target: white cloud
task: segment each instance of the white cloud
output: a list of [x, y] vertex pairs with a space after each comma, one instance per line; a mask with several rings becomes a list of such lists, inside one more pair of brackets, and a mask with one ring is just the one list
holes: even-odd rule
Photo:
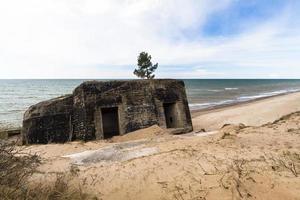
[[[269, 66], [279, 68], [283, 66], [297, 68], [300, 58], [293, 52], [299, 52], [300, 41], [299, 34], [285, 32], [290, 27], [284, 27], [287, 22], [286, 16], [281, 16], [270, 22], [262, 23], [262, 26], [240, 36], [232, 38], [218, 38], [213, 41], [198, 37], [192, 39], [184, 37], [184, 31], [194, 30], [202, 26], [209, 14], [229, 5], [232, 0], [103, 0], [26, 0], [11, 0], [1, 2], [0, 11], [0, 78], [119, 78], [132, 77], [132, 69], [128, 66], [135, 64], [136, 57], [139, 52], [145, 50], [149, 51], [162, 66], [169, 65], [197, 65], [201, 62], [236, 65], [243, 67]], [[211, 76], [219, 77], [227, 73], [219, 72], [212, 72], [206, 69], [198, 69], [194, 67], [189, 69], [185, 73], [169, 74], [173, 77], [189, 77], [196, 74], [202, 77]]]
[[211, 71], [206, 69], [198, 69], [194, 70], [188, 70], [184, 72], [180, 73], [181, 76], [185, 78], [210, 78], [212, 77], [217, 78], [221, 78], [227, 76], [227, 74], [222, 72], [215, 71]]

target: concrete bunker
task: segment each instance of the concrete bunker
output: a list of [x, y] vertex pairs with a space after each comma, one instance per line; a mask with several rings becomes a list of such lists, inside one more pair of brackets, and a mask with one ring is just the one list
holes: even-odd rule
[[109, 107], [107, 108], [102, 108], [101, 110], [102, 120], [101, 124], [102, 123], [104, 139], [110, 138], [114, 136], [120, 135], [119, 126], [118, 107]]
[[165, 103], [163, 104], [165, 117], [166, 121], [166, 127], [169, 128], [183, 128], [179, 126], [181, 125], [180, 124], [178, 120], [178, 115], [176, 107], [176, 103], [174, 102], [172, 103]]
[[180, 80], [166, 79], [157, 79], [153, 80], [108, 81], [89, 81], [83, 83], [74, 90], [72, 94], [42, 102], [32, 106], [25, 112], [23, 121], [22, 134], [23, 144], [43, 143], [42, 144], [51, 142], [60, 143], [76, 140], [80, 140], [87, 141], [99, 139], [106, 139], [118, 135], [123, 135], [129, 132], [149, 127], [153, 125], [157, 125], [163, 128], [172, 128], [177, 129], [175, 133], [182, 133], [189, 132], [193, 130], [191, 117], [185, 90], [184, 82]]

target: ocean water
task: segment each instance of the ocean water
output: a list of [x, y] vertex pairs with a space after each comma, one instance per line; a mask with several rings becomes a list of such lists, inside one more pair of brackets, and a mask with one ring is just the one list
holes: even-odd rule
[[[190, 80], [184, 80], [186, 87], [189, 104], [191, 110], [200, 109], [204, 109], [216, 106], [224, 105], [247, 101], [259, 98], [292, 92], [300, 91], [300, 80], [245, 80], [241, 79], [235, 80], [227, 79], [223, 80], [192, 79]], [[63, 95], [72, 93], [73, 89], [86, 80], [0, 80], [0, 127], [14, 127], [21, 126], [23, 114], [29, 106], [39, 102], [45, 100]]]
[[258, 80], [250, 79], [225, 79], [223, 80], [220, 79], [216, 80], [185, 80], [187, 90], [187, 94], [189, 101], [189, 105], [191, 110], [208, 108], [217, 106], [226, 105], [242, 102], [244, 102], [260, 98], [278, 95], [287, 93], [296, 92], [300, 91], [300, 80], [290, 80], [262, 79]]

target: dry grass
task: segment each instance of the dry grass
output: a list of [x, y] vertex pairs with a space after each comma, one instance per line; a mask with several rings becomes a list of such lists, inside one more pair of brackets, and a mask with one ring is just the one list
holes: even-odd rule
[[271, 162], [272, 168], [275, 171], [282, 170], [286, 170], [292, 173], [295, 177], [299, 177], [300, 171], [300, 155], [298, 152], [284, 151], [278, 156], [272, 155], [267, 156]]
[[246, 183], [245, 185], [246, 180], [250, 178], [250, 171], [248, 168], [248, 161], [243, 159], [236, 159], [232, 161], [232, 162], [228, 167], [227, 171], [225, 172], [220, 180], [220, 185], [225, 189], [230, 189], [232, 194], [232, 198], [235, 199], [247, 199], [252, 197], [251, 193], [250, 192], [247, 188]]
[[21, 150], [17, 150], [15, 147], [15, 143], [9, 143], [0, 141], [0, 193], [0, 199], [19, 199], [23, 196], [26, 191], [25, 185], [27, 180], [35, 171], [36, 166], [40, 163], [39, 157], [35, 155], [24, 154]]
[[16, 143], [10, 143], [4, 142], [0, 140], [0, 199], [7, 200], [13, 199], [28, 200], [36, 200], [40, 199], [47, 200], [58, 200], [62, 199], [67, 200], [75, 200], [98, 199], [88, 194], [83, 192], [81, 185], [76, 186], [70, 185], [70, 181], [76, 176], [77, 169], [72, 167], [70, 173], [63, 175], [59, 174], [55, 174], [55, 181], [52, 183], [39, 183], [33, 184], [29, 182], [29, 178], [36, 173], [37, 173], [36, 168], [41, 163], [40, 156], [23, 153], [22, 148], [16, 148]]
[[84, 192], [81, 185], [75, 186], [70, 184], [71, 180], [72, 180], [72, 176], [56, 174], [56, 181], [52, 184], [49, 185], [51, 186], [42, 185], [40, 186], [30, 187], [26, 195], [26, 200], [35, 200], [39, 199], [48, 200], [76, 200], [99, 199], [97, 198]]

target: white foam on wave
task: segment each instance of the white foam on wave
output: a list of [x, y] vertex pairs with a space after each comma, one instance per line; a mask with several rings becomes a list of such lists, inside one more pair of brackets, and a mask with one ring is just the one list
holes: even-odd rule
[[202, 91], [206, 92], [204, 91], [211, 92], [220, 92], [224, 90], [216, 89], [199, 89], [195, 88], [193, 89], [189, 89], [188, 91], [189, 93], [200, 92], [204, 92]]
[[240, 88], [225, 88], [225, 90], [238, 90]]
[[255, 95], [243, 96], [235, 98], [237, 99], [231, 100], [226, 100], [215, 102], [199, 103], [195, 103], [189, 104], [190, 109], [193, 110], [209, 108], [217, 106], [234, 104], [235, 103], [244, 102], [252, 100], [266, 97], [270, 97], [282, 94], [285, 94], [295, 92], [299, 92], [300, 90], [300, 89], [291, 89], [287, 90], [281, 90], [270, 92], [263, 93]]
[[300, 89], [292, 89], [288, 90], [281, 90], [270, 92], [262, 93], [257, 95], [247, 96], [242, 96], [237, 99], [239, 100], [251, 100], [261, 98], [274, 96], [278, 95], [283, 94], [294, 92], [296, 92], [300, 91]]
[[205, 103], [197, 103], [189, 104], [189, 106], [191, 110], [195, 110], [199, 109], [208, 108], [216, 106], [231, 104], [237, 101], [233, 100], [224, 100], [222, 101], [217, 102]]

